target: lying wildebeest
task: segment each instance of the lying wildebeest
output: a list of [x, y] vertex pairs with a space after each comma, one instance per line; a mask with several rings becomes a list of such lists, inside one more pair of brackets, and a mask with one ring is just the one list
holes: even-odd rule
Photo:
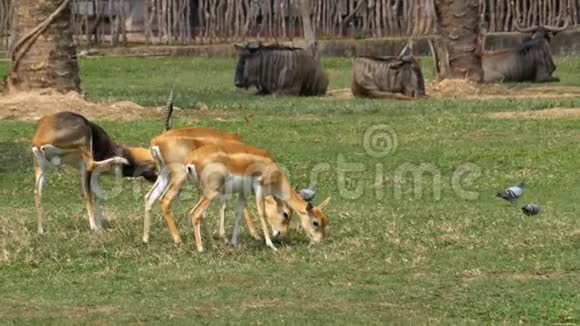
[[235, 45], [239, 52], [239, 58], [235, 74], [235, 86], [241, 88], [248, 88], [255, 85], [258, 94], [274, 94], [296, 96], [315, 96], [324, 95], [328, 86], [328, 79], [320, 64], [319, 60], [315, 58], [304, 49], [275, 45], [263, 45], [259, 43], [251, 43], [244, 46]]
[[353, 63], [353, 78], [351, 88], [353, 96], [383, 98], [410, 99], [416, 97], [425, 96], [424, 78], [419, 64], [412, 54], [405, 54], [410, 45], [408, 44], [397, 57], [379, 57], [359, 56], [354, 58]]
[[552, 75], [556, 67], [553, 61], [550, 46], [550, 41], [556, 33], [565, 30], [568, 26], [569, 20], [562, 27], [544, 26], [535, 26], [523, 29], [514, 22], [515, 29], [522, 33], [532, 33], [531, 37], [527, 38], [519, 45], [515, 48], [484, 52], [482, 58], [482, 66], [484, 74], [484, 82], [520, 82], [524, 81], [543, 82], [556, 82], [560, 80]]

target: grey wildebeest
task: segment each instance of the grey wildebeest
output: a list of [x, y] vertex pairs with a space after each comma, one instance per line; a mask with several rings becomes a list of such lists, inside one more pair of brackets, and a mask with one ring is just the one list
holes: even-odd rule
[[406, 54], [409, 44], [401, 51], [400, 56], [392, 57], [381, 57], [359, 56], [354, 58], [353, 63], [353, 77], [351, 89], [354, 96], [363, 97], [407, 99], [411, 99], [417, 97], [425, 96], [424, 78], [419, 64], [412, 54]]
[[557, 67], [553, 61], [550, 46], [550, 41], [556, 33], [565, 30], [568, 26], [569, 20], [561, 27], [556, 27], [547, 25], [530, 27], [525, 29], [520, 27], [515, 23], [515, 28], [522, 33], [532, 33], [531, 37], [526, 38], [521, 44], [512, 49], [504, 49], [493, 51], [483, 51], [482, 62], [482, 66], [484, 74], [484, 82], [521, 82], [525, 81], [540, 82], [558, 82], [559, 78], [551, 76]]
[[320, 61], [304, 49], [277, 45], [263, 45], [259, 43], [250, 43], [245, 45], [235, 45], [239, 52], [239, 58], [235, 73], [235, 86], [239, 88], [248, 88], [252, 86], [256, 87], [258, 94], [274, 94], [296, 96], [317, 96], [324, 95], [328, 86], [328, 78], [321, 66]]

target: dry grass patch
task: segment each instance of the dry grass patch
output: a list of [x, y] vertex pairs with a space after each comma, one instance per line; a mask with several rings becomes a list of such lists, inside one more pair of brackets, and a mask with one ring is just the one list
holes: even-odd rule
[[462, 272], [456, 273], [456, 276], [466, 281], [485, 279], [501, 279], [517, 281], [542, 280], [557, 279], [561, 279], [566, 277], [573, 276], [577, 275], [577, 273], [563, 272], [515, 272], [489, 271], [484, 271], [477, 269], [473, 269], [471, 270], [466, 270]]
[[64, 316], [70, 319], [85, 317], [91, 315], [109, 315], [114, 313], [118, 310], [110, 305], [96, 305], [92, 306], [74, 305], [57, 305], [49, 304], [41, 300], [22, 300], [8, 298], [0, 301], [2, 305], [2, 309], [0, 309], [0, 318], [10, 319], [11, 318], [17, 319], [21, 318], [25, 320], [32, 320], [40, 318], [46, 318]]
[[455, 97], [469, 99], [495, 99], [518, 98], [551, 98], [574, 97], [580, 96], [580, 87], [546, 86], [517, 88], [519, 87], [509, 87], [509, 84], [477, 84], [469, 81], [458, 79], [447, 79], [439, 82], [435, 81], [430, 81], [426, 82], [426, 91], [429, 96], [436, 97]]
[[326, 91], [326, 96], [322, 98], [342, 99], [348, 99], [353, 98], [352, 92], [350, 88], [344, 88], [340, 89], [336, 89]]
[[40, 119], [44, 115], [56, 113], [62, 111], [72, 111], [83, 115], [89, 119], [102, 120], [128, 120], [141, 119], [151, 117], [159, 117], [161, 108], [145, 108], [135, 103], [128, 101], [96, 103], [87, 102], [81, 94], [74, 92], [70, 92], [66, 94], [62, 94], [52, 90], [44, 90], [42, 91], [17, 93], [4, 96], [0, 96], [0, 119], [9, 119], [33, 121]]
[[580, 108], [550, 108], [552, 109], [536, 110], [530, 111], [508, 112], [496, 112], [487, 114], [487, 117], [494, 119], [538, 119], [561, 118], [576, 118], [580, 117]]
[[[427, 81], [425, 84], [426, 92], [429, 97], [440, 98], [482, 99], [532, 98], [553, 98], [580, 97], [580, 87], [560, 86], [520, 87], [510, 87], [509, 84], [479, 84], [464, 80], [458, 79], [447, 79], [440, 81]], [[324, 98], [329, 99], [347, 99], [354, 98], [350, 88], [328, 90]]]

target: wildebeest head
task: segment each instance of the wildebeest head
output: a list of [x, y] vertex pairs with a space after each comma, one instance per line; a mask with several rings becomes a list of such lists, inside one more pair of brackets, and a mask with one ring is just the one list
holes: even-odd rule
[[419, 63], [413, 55], [413, 44], [410, 40], [404, 48], [403, 48], [394, 64], [390, 66], [393, 69], [401, 69], [401, 83], [403, 94], [412, 97], [418, 97], [425, 96], [425, 88], [423, 74]]
[[250, 75], [248, 71], [248, 65], [247, 63], [250, 58], [256, 55], [258, 51], [261, 47], [261, 43], [247, 43], [249, 44], [242, 45], [236, 44], [234, 45], [238, 51], [238, 55], [239, 57], [235, 73], [235, 86], [239, 88], [249, 88], [253, 84], [250, 79]]
[[419, 62], [411, 55], [406, 55], [404, 56], [400, 56], [394, 63], [390, 65], [390, 69], [396, 69], [400, 70], [400, 79], [402, 91], [403, 94], [412, 97], [418, 97], [425, 96], [425, 88], [424, 79]]

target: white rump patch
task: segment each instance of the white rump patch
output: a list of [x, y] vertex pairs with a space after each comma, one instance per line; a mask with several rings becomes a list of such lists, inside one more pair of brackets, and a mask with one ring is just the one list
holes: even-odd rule
[[185, 170], [187, 171], [185, 171], [188, 177], [189, 181], [196, 184], [199, 182], [198, 175], [195, 165], [191, 164], [187, 164]]

